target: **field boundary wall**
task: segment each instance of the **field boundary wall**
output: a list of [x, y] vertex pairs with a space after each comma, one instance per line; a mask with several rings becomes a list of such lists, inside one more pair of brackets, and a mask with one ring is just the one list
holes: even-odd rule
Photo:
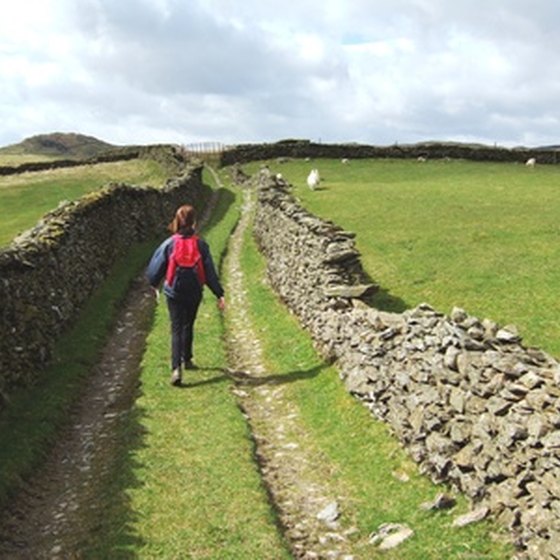
[[48, 214], [32, 229], [17, 237], [10, 246], [0, 251], [0, 328], [3, 335], [0, 339], [0, 410], [6, 396], [16, 387], [32, 384], [49, 361], [55, 343], [61, 334], [75, 319], [95, 289], [100, 286], [118, 258], [123, 255], [136, 243], [162, 237], [178, 205], [190, 203], [203, 208], [210, 194], [210, 188], [203, 184], [201, 166], [184, 169], [184, 173], [169, 180], [163, 188], [133, 186], [125, 184], [113, 184], [86, 195], [74, 202], [65, 202]]
[[406, 159], [411, 158], [440, 159], [463, 159], [477, 161], [515, 162], [524, 163], [530, 158], [535, 158], [538, 163], [555, 164], [560, 162], [560, 150], [552, 149], [507, 148], [453, 143], [425, 143], [405, 145], [377, 146], [352, 143], [348, 144], [330, 144], [316, 143], [305, 140], [294, 140], [259, 144], [242, 144], [230, 147], [221, 154], [221, 162], [222, 166], [265, 160], [291, 158], [320, 158], [343, 159], [386, 158]]
[[527, 549], [531, 558], [551, 558], [560, 548], [560, 363], [539, 349], [524, 347], [515, 326], [501, 326], [488, 319], [481, 320], [456, 307], [448, 316], [424, 304], [400, 314], [383, 312], [367, 306], [360, 298], [369, 290], [352, 234], [307, 212], [290, 194], [291, 186], [264, 169], [259, 175], [259, 190], [254, 233], [260, 248], [267, 260], [267, 273], [271, 285], [312, 336], [316, 344], [326, 357], [335, 360], [348, 391], [362, 401], [375, 416], [387, 423], [410, 455], [434, 481], [448, 483], [467, 495], [482, 512], [491, 512], [500, 522], [513, 531], [520, 546]]
[[167, 169], [177, 171], [183, 164], [183, 157], [178, 146], [166, 145], [161, 145], [141, 146], [134, 146], [110, 151], [91, 158], [81, 159], [58, 159], [49, 161], [37, 162], [29, 162], [14, 166], [0, 166], [0, 176], [5, 176], [30, 172], [34, 172], [43, 171], [88, 165], [96, 165], [96, 164], [137, 159], [151, 159], [157, 161]]

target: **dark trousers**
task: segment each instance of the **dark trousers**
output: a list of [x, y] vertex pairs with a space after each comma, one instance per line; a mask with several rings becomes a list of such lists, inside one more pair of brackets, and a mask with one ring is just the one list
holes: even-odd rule
[[201, 301], [202, 293], [195, 293], [186, 298], [174, 299], [167, 297], [167, 301], [171, 326], [171, 362], [172, 370], [176, 369], [192, 360], [193, 334], [194, 324], [199, 306]]

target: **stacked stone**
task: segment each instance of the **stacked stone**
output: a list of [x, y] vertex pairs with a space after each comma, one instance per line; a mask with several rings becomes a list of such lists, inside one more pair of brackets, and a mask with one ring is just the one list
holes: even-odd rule
[[266, 173], [262, 173], [255, 223], [255, 233], [261, 249], [268, 258], [268, 274], [280, 296], [299, 317], [304, 325], [323, 343], [322, 347], [329, 353], [334, 352], [332, 336], [324, 337], [325, 333], [332, 333], [338, 329], [339, 311], [352, 308], [351, 298], [369, 293], [374, 287], [366, 283], [359, 259], [359, 254], [354, 245], [354, 235], [327, 221], [319, 219], [302, 208], [290, 194], [284, 182]]
[[524, 162], [534, 156], [539, 163], [557, 164], [559, 151], [555, 149], [537, 150], [483, 146], [474, 144], [444, 143], [393, 144], [388, 146], [378, 146], [352, 143], [348, 144], [331, 144], [315, 143], [308, 140], [294, 140], [260, 144], [242, 144], [231, 148], [221, 153], [221, 165], [230, 165], [257, 161], [276, 160], [279, 164], [292, 158], [302, 159], [306, 158], [350, 159], [379, 158], [436, 160], [461, 159], [480, 161]]
[[348, 342], [339, 359], [348, 390], [366, 403], [375, 415], [388, 423], [412, 456], [436, 482], [450, 482], [475, 501], [482, 501], [511, 529], [519, 532], [520, 543], [546, 546], [560, 535], [560, 365], [543, 351], [523, 347], [513, 327], [500, 328], [490, 321], [481, 321], [456, 308], [449, 318], [424, 304], [401, 315], [373, 311], [347, 314], [343, 336]]
[[[496, 517], [516, 534], [519, 544], [533, 558], [557, 558], [560, 547], [560, 363], [539, 349], [524, 347], [515, 328], [476, 318], [456, 307], [448, 317], [425, 304], [401, 314], [386, 313], [360, 305], [356, 306], [352, 294], [360, 275], [360, 264], [350, 236], [329, 222], [322, 222], [299, 207], [287, 190], [268, 183], [260, 194], [256, 234], [268, 260], [268, 270], [271, 283], [312, 334], [319, 347], [336, 359], [348, 390], [364, 402], [377, 417], [387, 422], [411, 455], [436, 482], [451, 483], [474, 501], [487, 506]], [[348, 259], [330, 258], [352, 253]], [[328, 292], [334, 286], [336, 295]]]
[[17, 386], [30, 384], [36, 380], [41, 369], [48, 361], [54, 344], [60, 334], [76, 317], [93, 292], [106, 277], [115, 261], [136, 242], [162, 235], [177, 206], [189, 202], [202, 204], [208, 190], [201, 182], [201, 168], [188, 170], [183, 176], [169, 181], [163, 189], [122, 185], [112, 185], [85, 196], [75, 202], [66, 202], [47, 215], [31, 230], [16, 238], [10, 246], [0, 252], [0, 327], [4, 334], [0, 339], [0, 397], [5, 397]]

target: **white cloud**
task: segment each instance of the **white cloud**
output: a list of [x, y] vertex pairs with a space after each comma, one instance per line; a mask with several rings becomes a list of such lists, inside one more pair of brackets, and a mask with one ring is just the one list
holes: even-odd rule
[[215, 140], [238, 142], [300, 137], [330, 141], [359, 141], [379, 144], [430, 139], [465, 139], [510, 145], [556, 143], [560, 111], [555, 103], [560, 93], [560, 71], [557, 55], [560, 5], [546, 0], [536, 0], [529, 6], [520, 0], [496, 0], [491, 3], [468, 0], [352, 0], [301, 0], [281, 10], [272, 0], [233, 2], [226, 0], [25, 0], [5, 0], [0, 28], [0, 72], [4, 80], [0, 94], [0, 144], [15, 142], [30, 134], [64, 129], [87, 133], [118, 143]]

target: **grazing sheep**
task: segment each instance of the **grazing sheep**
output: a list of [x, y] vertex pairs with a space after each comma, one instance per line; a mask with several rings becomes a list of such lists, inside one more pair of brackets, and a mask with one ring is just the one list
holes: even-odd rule
[[534, 168], [536, 164], [536, 158], [532, 157], [533, 158], [529, 158], [526, 162], [526, 166], [529, 167]]
[[418, 156], [417, 161], [423, 163], [427, 161], [427, 158], [424, 156]]
[[319, 186], [320, 182], [320, 178], [319, 173], [317, 169], [312, 169], [307, 178], [307, 182], [308, 186], [311, 190], [314, 190]]
[[347, 158], [342, 158], [341, 161], [342, 164], [347, 164], [349, 163], [349, 159]]

